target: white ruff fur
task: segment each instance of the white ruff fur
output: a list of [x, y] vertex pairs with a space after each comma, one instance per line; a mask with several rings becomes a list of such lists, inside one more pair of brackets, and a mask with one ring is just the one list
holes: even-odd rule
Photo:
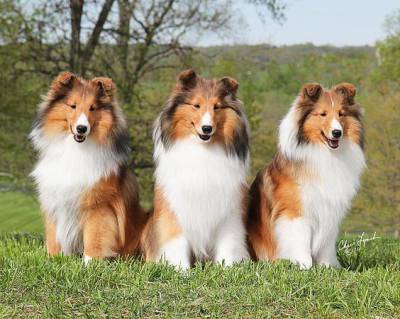
[[216, 262], [223, 262], [228, 265], [246, 258], [245, 229], [242, 221], [243, 211], [243, 187], [246, 183], [246, 176], [248, 161], [244, 163], [236, 157], [228, 156], [222, 146], [202, 143], [197, 137], [194, 136], [174, 143], [167, 151], [159, 141], [156, 146], [154, 155], [157, 165], [155, 174], [157, 186], [160, 186], [170, 207], [175, 214], [183, 231], [183, 235], [177, 239], [171, 241], [161, 248], [159, 257], [174, 265], [186, 268], [190, 265], [190, 250], [200, 259], [212, 257]]
[[291, 220], [284, 217], [277, 220], [275, 227], [278, 245], [278, 254], [280, 258], [288, 259], [299, 264], [304, 268], [309, 268], [314, 264], [340, 267], [336, 254], [336, 241], [341, 222], [351, 204], [352, 199], [359, 188], [360, 176], [365, 166], [365, 160], [363, 152], [360, 146], [346, 138], [341, 139], [338, 149], [332, 150], [325, 144], [308, 144], [298, 145], [297, 138], [297, 115], [295, 111], [296, 101], [280, 125], [279, 136], [279, 146], [281, 151], [289, 160], [302, 162], [308, 173], [306, 178], [296, 178], [301, 192], [302, 217]]
[[42, 135], [39, 128], [33, 130], [30, 136], [40, 156], [39, 160], [31, 174], [38, 186], [39, 196], [42, 208], [56, 223], [56, 236], [64, 254], [83, 253], [82, 231], [80, 223], [80, 201], [83, 195], [93, 187], [100, 179], [118, 171], [119, 160], [109, 147], [101, 146], [88, 139], [82, 143], [77, 143], [71, 134], [48, 138]]

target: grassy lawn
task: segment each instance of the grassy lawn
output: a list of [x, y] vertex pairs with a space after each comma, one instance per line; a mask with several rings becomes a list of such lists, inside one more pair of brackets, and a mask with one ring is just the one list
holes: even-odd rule
[[[42, 236], [32, 233], [40, 233], [42, 229], [38, 207], [34, 198], [11, 193], [3, 193], [0, 197], [0, 317], [9, 318], [14, 317], [19, 318], [36, 317], [40, 318], [77, 317], [99, 318], [142, 317], [148, 318], [163, 317], [261, 318], [276, 317], [305, 318], [400, 318], [400, 240], [371, 236], [343, 239], [338, 244], [339, 259], [345, 268], [340, 270], [315, 267], [309, 271], [302, 271], [287, 262], [269, 263], [246, 263], [229, 268], [224, 268], [208, 264], [198, 265], [185, 274], [177, 272], [171, 267], [132, 260], [105, 262], [94, 262], [84, 268], [79, 257], [59, 257], [48, 258], [44, 252]], [[13, 229], [28, 231], [24, 233], [10, 233]]]
[[226, 269], [208, 264], [198, 265], [185, 274], [177, 272], [171, 267], [132, 260], [124, 261], [95, 262], [84, 268], [79, 257], [46, 257], [41, 236], [15, 234], [2, 234], [0, 241], [0, 317], [9, 318], [43, 317], [47, 318], [64, 317], [112, 318], [127, 317], [191, 317], [236, 318], [240, 317], [257, 318], [265, 317], [316, 318], [400, 318], [400, 241], [384, 238], [357, 239], [341, 240], [339, 244], [339, 257], [346, 269], [339, 270], [316, 267], [309, 271], [302, 271], [287, 262], [279, 262], [274, 264], [260, 263], [246, 263]]
[[0, 192], [0, 232], [21, 231], [36, 233], [43, 233], [43, 223], [42, 221], [38, 203], [34, 195], [29, 195], [16, 192]]

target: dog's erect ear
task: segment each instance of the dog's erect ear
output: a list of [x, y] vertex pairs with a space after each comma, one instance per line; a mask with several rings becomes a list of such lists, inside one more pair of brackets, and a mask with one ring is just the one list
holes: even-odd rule
[[233, 78], [229, 77], [224, 77], [219, 80], [221, 87], [223, 91], [223, 95], [229, 95], [229, 94], [235, 97], [239, 86], [238, 82]]
[[322, 86], [318, 83], [306, 83], [308, 84], [304, 84], [301, 90], [300, 96], [304, 101], [308, 101], [317, 102], [322, 92]]
[[353, 84], [349, 83], [342, 83], [338, 84], [332, 89], [336, 92], [342, 97], [342, 100], [343, 104], [350, 105], [354, 104], [354, 98], [356, 94], [356, 88]]
[[61, 95], [67, 93], [73, 87], [74, 81], [78, 81], [78, 80], [77, 76], [69, 72], [65, 71], [60, 73], [59, 74], [53, 81], [51, 85], [51, 90], [57, 95]]
[[197, 80], [197, 76], [196, 72], [192, 69], [188, 69], [180, 73], [178, 77], [178, 84], [181, 88], [186, 89], [188, 89], [193, 88], [196, 84]]
[[111, 99], [111, 100], [115, 98], [116, 87], [112, 79], [111, 78], [103, 77], [96, 77], [91, 80], [97, 87], [98, 92], [100, 97], [106, 97]]

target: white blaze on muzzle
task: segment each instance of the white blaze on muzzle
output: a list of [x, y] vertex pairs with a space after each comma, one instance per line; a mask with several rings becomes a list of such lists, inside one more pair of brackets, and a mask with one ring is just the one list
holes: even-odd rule
[[333, 138], [332, 132], [335, 130], [340, 130], [343, 134], [343, 129], [339, 121], [335, 118], [334, 118], [331, 123], [330, 138]]
[[211, 116], [209, 112], [206, 112], [202, 117], [201, 122], [201, 126], [213, 126], [212, 120]]
[[207, 112], [202, 115], [200, 123], [200, 128], [199, 126], [198, 128], [196, 124], [196, 129], [200, 139], [207, 142], [209, 141], [211, 137], [214, 132], [214, 128], [212, 118], [209, 112]]
[[[74, 131], [75, 134], [84, 135], [86, 136], [89, 135], [90, 131], [91, 128], [86, 115], [83, 112], [78, 118], [75, 124]], [[83, 133], [79, 132], [78, 128], [79, 126], [86, 127], [86, 131]]]

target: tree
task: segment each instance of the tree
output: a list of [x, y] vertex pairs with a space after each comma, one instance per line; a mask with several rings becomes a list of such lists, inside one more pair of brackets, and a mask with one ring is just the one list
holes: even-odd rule
[[99, 38], [114, 2], [114, 0], [105, 0], [103, 4], [86, 43], [82, 48], [81, 44], [82, 16], [83, 12], [84, 0], [70, 0], [71, 29], [70, 52], [70, 56], [69, 67], [72, 72], [75, 72], [84, 76], [87, 70], [87, 66], [90, 62], [95, 49], [99, 42]]
[[[68, 69], [83, 76], [87, 74], [107, 74], [115, 79], [126, 102], [130, 102], [135, 94], [137, 85], [142, 78], [148, 74], [160, 69], [177, 66], [185, 55], [193, 49], [184, 45], [184, 38], [191, 34], [211, 32], [227, 33], [237, 17], [237, 13], [232, 8], [232, 0], [196, 0], [70, 0], [68, 4], [65, 0], [42, 0], [32, 3], [19, 0], [0, 0], [0, 4], [7, 3], [4, 10], [20, 21], [18, 32], [13, 32], [21, 35], [17, 40], [27, 46], [25, 60], [33, 61], [33, 68], [27, 69], [22, 65], [20, 70], [38, 72], [53, 76], [62, 70]], [[248, 4], [258, 6], [261, 17], [270, 12], [275, 20], [282, 20], [284, 5], [278, 0], [248, 0]], [[10, 41], [3, 36], [0, 40]]]
[[[99, 43], [100, 36], [109, 17], [114, 0], [105, 0], [100, 5], [97, 0], [86, 1], [86, 9], [84, 0], [70, 0], [69, 3], [61, 0], [41, 1], [33, 3], [19, 1], [1, 0], [0, 5], [6, 10], [2, 10], [5, 15], [12, 18], [9, 24], [17, 26], [18, 30], [13, 33], [20, 36], [12, 40], [25, 46], [25, 60], [34, 62], [34, 67], [30, 69], [21, 68], [25, 71], [39, 72], [53, 76], [62, 70], [67, 69], [84, 76], [91, 61], [94, 52]], [[0, 33], [1, 39], [5, 42], [10, 42], [10, 37]]]
[[375, 75], [379, 81], [383, 79], [389, 81], [398, 82], [400, 78], [400, 10], [393, 13], [387, 17], [385, 23], [385, 27], [387, 35], [386, 39], [377, 43], [377, 55], [379, 67]]

